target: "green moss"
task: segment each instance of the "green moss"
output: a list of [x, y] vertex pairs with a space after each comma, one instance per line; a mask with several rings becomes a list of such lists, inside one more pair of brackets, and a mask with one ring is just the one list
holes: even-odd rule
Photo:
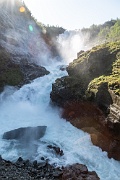
[[104, 75], [97, 78], [96, 78], [90, 82], [88, 86], [88, 90], [94, 93], [96, 93], [98, 88], [102, 83], [107, 82], [108, 84], [109, 89], [113, 90], [115, 94], [120, 96], [120, 59], [117, 59], [113, 64], [112, 74], [108, 76], [104, 76]]
[[[73, 61], [73, 64], [76, 63], [80, 62], [88, 58], [89, 58], [89, 57], [91, 54], [92, 52], [92, 54], [98, 51], [103, 51], [103, 49], [105, 49], [109, 51], [111, 53], [116, 52], [120, 50], [120, 41], [115, 41], [117, 42], [110, 42], [102, 44], [99, 45], [92, 48], [92, 49], [82, 53], [80, 57], [76, 60]], [[71, 64], [72, 66], [72, 63]]]
[[11, 86], [19, 85], [23, 80], [23, 75], [18, 64], [14, 64], [11, 60], [11, 57], [10, 52], [9, 54], [6, 50], [2, 49], [0, 51], [0, 85], [1, 89], [4, 85], [13, 85]]
[[14, 86], [19, 84], [19, 82], [20, 84], [23, 79], [22, 73], [20, 72], [18, 68], [14, 68], [6, 70], [4, 73], [3, 72], [0, 78], [0, 85], [2, 86], [8, 84], [6, 85], [10, 85]]

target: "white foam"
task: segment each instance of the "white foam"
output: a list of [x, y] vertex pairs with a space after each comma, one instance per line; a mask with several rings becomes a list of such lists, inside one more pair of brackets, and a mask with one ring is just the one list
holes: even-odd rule
[[[74, 127], [68, 122], [65, 120], [60, 118], [59, 113], [59, 109], [54, 108], [50, 106], [50, 94], [52, 83], [56, 78], [66, 74], [66, 72], [59, 71], [58, 66], [53, 65], [50, 70], [52, 72], [48, 75], [41, 78], [38, 78], [31, 83], [24, 86], [19, 90], [15, 90], [10, 88], [10, 94], [8, 86], [5, 92], [6, 96], [1, 95], [0, 110], [0, 153], [4, 159], [15, 160], [20, 156], [27, 158], [31, 157], [34, 159], [40, 160], [40, 157], [44, 156], [50, 160], [50, 163], [53, 163], [59, 166], [71, 164], [78, 162], [87, 165], [89, 170], [93, 170], [97, 172], [101, 180], [120, 180], [120, 162], [108, 158], [106, 152], [102, 152], [100, 148], [93, 146], [90, 140], [90, 136], [82, 131]], [[39, 141], [35, 142], [28, 147], [23, 147], [15, 141], [11, 142], [12, 141], [2, 140], [2, 134], [6, 131], [21, 127], [32, 126], [37, 126], [46, 125], [47, 127], [46, 133], [43, 138]], [[64, 151], [64, 156], [57, 156], [49, 149], [46, 146], [50, 144], [54, 144], [60, 147]]]

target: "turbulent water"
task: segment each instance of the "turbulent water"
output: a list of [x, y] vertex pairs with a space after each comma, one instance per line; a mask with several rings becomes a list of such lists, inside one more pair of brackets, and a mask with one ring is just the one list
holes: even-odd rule
[[[0, 153], [4, 159], [8, 159], [14, 161], [20, 156], [26, 159], [36, 160], [40, 161], [41, 157], [44, 157], [49, 160], [51, 164], [55, 164], [57, 166], [65, 166], [69, 164], [77, 163], [81, 163], [87, 165], [88, 169], [96, 171], [101, 180], [120, 180], [120, 162], [108, 158], [106, 152], [102, 152], [100, 148], [93, 146], [90, 140], [90, 136], [82, 131], [74, 127], [68, 122], [64, 119], [60, 119], [60, 113], [61, 109], [51, 106], [50, 99], [50, 93], [52, 88], [52, 84], [56, 78], [66, 75], [66, 72], [60, 70], [60, 64], [50, 64], [50, 60], [49, 62], [50, 66], [46, 67], [50, 72], [50, 74], [40, 78], [36, 79], [29, 84], [25, 85], [19, 90], [12, 87], [6, 87], [3, 93], [0, 94]], [[38, 39], [38, 32], [35, 30], [34, 23], [30, 21], [26, 21], [22, 16], [18, 15], [17, 8], [14, 10], [17, 16], [12, 16], [9, 18], [10, 13], [9, 8], [3, 8], [0, 5], [1, 9], [0, 10], [1, 20], [5, 28], [1, 29], [1, 33], [0, 35], [3, 39], [0, 40], [0, 43], [5, 47], [11, 52], [15, 54], [19, 53], [22, 54], [32, 54], [37, 56], [37, 60], [41, 59], [45, 62], [49, 55], [48, 49], [43, 41], [40, 36], [39, 39], [38, 47], [35, 46]], [[21, 142], [9, 140], [3, 140], [2, 137], [4, 132], [12, 130], [18, 128], [23, 127], [27, 127], [29, 126], [33, 127], [40, 126], [47, 126], [46, 132], [44, 136], [39, 140], [31, 142], [27, 144]], [[62, 56], [65, 59], [73, 60], [76, 56], [77, 52], [82, 48], [81, 40], [81, 36], [78, 34], [70, 35], [65, 33], [58, 41], [60, 45], [59, 49]], [[48, 145], [58, 146], [63, 150], [64, 154], [63, 156], [56, 155], [52, 150], [47, 148]], [[25, 28], [28, 29], [29, 25], [31, 22], [33, 27], [34, 31], [30, 33], [27, 29], [24, 33], [23, 29]], [[14, 43], [10, 45], [10, 41], [14, 38]], [[11, 30], [6, 27], [12, 27]], [[39, 49], [40, 53], [37, 53]], [[37, 61], [38, 65], [40, 63]], [[18, 46], [15, 44], [18, 43]], [[34, 44], [34, 46], [30, 47]], [[18, 30], [19, 28], [20, 32]]]
[[[21, 155], [24, 159], [30, 158], [29, 159], [33, 160], [35, 159], [40, 160], [41, 157], [45, 157], [45, 158], [50, 160], [50, 163], [60, 166], [64, 165], [72, 164], [78, 162], [87, 165], [89, 170], [93, 170], [97, 172], [101, 180], [120, 180], [120, 163], [112, 159], [108, 159], [106, 152], [102, 152], [100, 148], [93, 146], [90, 140], [90, 136], [82, 131], [74, 127], [68, 122], [64, 119], [60, 119], [60, 109], [55, 109], [57, 108], [51, 106], [50, 101], [50, 93], [52, 84], [56, 78], [61, 77], [67, 73], [59, 70], [60, 65], [55, 64], [48, 68], [51, 73], [43, 77], [37, 79], [18, 90], [11, 87], [6, 87], [5, 91], [0, 95], [0, 153], [4, 159], [8, 159], [14, 161]], [[48, 127], [45, 134], [40, 140], [32, 142], [26, 146], [16, 141], [4, 140], [2, 138], [3, 133], [10, 130], [21, 127], [33, 126], [31, 127], [40, 126], [44, 125]], [[63, 150], [64, 154], [63, 156], [59, 156], [54, 154], [51, 150], [47, 148], [47, 145], [54, 145], [58, 146]]]

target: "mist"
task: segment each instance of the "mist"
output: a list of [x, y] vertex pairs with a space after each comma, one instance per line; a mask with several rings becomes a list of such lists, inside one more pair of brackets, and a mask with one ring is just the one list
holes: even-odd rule
[[80, 50], [84, 50], [85, 51], [91, 48], [92, 48], [93, 44], [89, 42], [89, 40], [90, 34], [88, 33], [84, 34], [80, 31], [82, 30], [76, 30], [72, 31], [65, 31], [65, 33], [60, 35], [59, 36], [57, 40], [57, 47], [59, 52], [61, 56], [67, 64], [68, 64], [73, 61], [73, 60], [77, 58], [77, 54]]
[[23, 5], [22, 2], [13, 0], [11, 1], [5, 0], [0, 2], [0, 15], [1, 19], [0, 21], [1, 25], [0, 38], [0, 45], [3, 47], [12, 54], [14, 58], [12, 59], [18, 62], [23, 58], [25, 58], [30, 62], [31, 62], [35, 63], [39, 65], [43, 65], [47, 63], [46, 61], [51, 58], [51, 52], [48, 45], [47, 45], [42, 36], [42, 26], [41, 28], [37, 26], [35, 21], [27, 7], [25, 7], [25, 12], [20, 12], [20, 7]]

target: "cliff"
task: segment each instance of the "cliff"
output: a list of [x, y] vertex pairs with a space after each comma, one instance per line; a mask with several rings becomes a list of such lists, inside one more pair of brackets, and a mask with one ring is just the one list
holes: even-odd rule
[[34, 79], [41, 76], [48, 74], [49, 72], [43, 67], [46, 61], [47, 58], [48, 62], [52, 57], [59, 56], [59, 54], [56, 49], [55, 44], [52, 40], [52, 39], [45, 30], [45, 28], [42, 23], [38, 23], [32, 15], [31, 13], [24, 3], [20, 0], [1, 0], [0, 3], [0, 91], [2, 91], [5, 85], [19, 86], [19, 87], [24, 84], [29, 82]]
[[65, 101], [66, 102], [70, 100], [88, 100], [96, 101], [96, 94], [101, 85], [107, 83], [110, 89], [113, 89], [114, 93], [119, 95], [119, 65], [119, 61], [120, 43], [119, 41], [115, 43], [108, 43], [98, 46], [94, 47], [90, 50], [84, 52], [84, 51], [80, 52], [78, 58], [68, 65], [67, 70], [69, 76], [61, 78], [62, 79], [57, 79], [53, 86], [51, 94], [51, 99], [56, 102], [58, 101], [58, 105], [63, 105]]
[[102, 148], [103, 150], [108, 152], [108, 156], [120, 160], [120, 153], [119, 155], [120, 147], [120, 111], [119, 107], [120, 85], [120, 55], [119, 57], [120, 51], [120, 41], [111, 43], [107, 43], [94, 47], [90, 50], [86, 51], [87, 52], [82, 51], [78, 54], [78, 58], [73, 61], [67, 68], [68, 76], [60, 78], [56, 80], [52, 87], [51, 97], [52, 101], [58, 105], [63, 107], [62, 117], [68, 120], [75, 126], [89, 133], [90, 133], [92, 142], [96, 145]]

